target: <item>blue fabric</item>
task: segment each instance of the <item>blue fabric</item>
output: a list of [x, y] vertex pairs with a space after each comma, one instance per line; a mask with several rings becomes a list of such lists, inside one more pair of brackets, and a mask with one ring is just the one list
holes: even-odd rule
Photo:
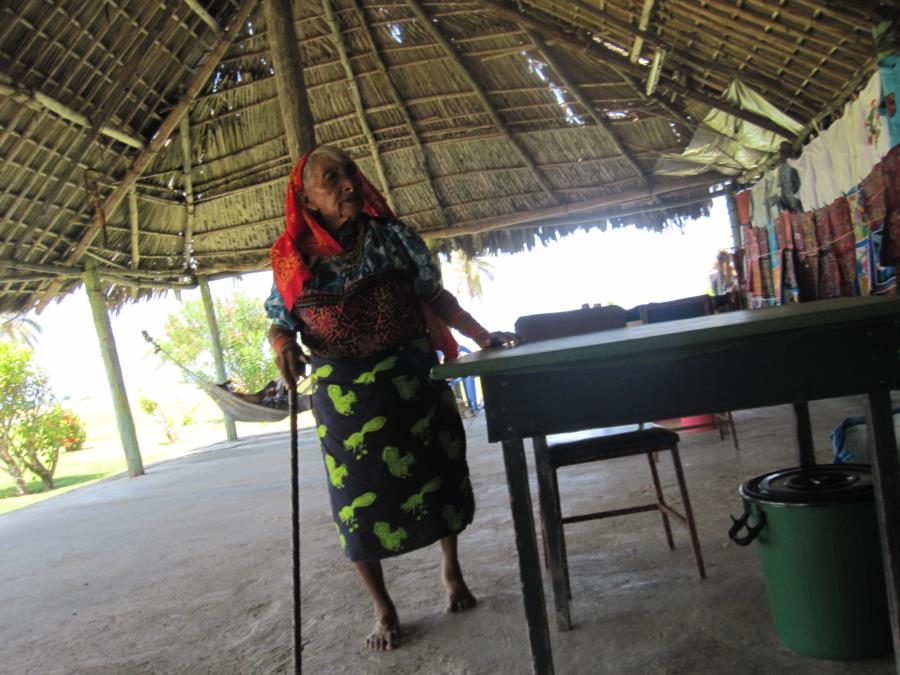
[[[863, 416], [851, 416], [844, 419], [835, 429], [831, 434], [831, 438], [833, 447], [833, 463], [837, 464], [842, 463], [871, 463], [866, 449], [852, 448], [847, 446], [846, 441], [847, 431], [853, 427], [866, 424], [866, 418]], [[900, 414], [900, 405], [892, 410], [894, 415]]]
[[900, 104], [900, 55], [895, 54], [881, 59], [878, 63], [882, 92], [882, 97], [879, 112], [885, 119], [892, 147], [900, 143], [900, 113], [897, 109], [897, 105]]

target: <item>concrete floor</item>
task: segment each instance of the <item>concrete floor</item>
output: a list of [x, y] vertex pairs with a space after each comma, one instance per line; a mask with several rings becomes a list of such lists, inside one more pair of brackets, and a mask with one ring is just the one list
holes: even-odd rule
[[[287, 435], [277, 434], [218, 445], [184, 458], [153, 465], [141, 479], [115, 478], [0, 517], [0, 673], [138, 675], [153, 673], [288, 673], [291, 665], [288, 446]], [[685, 530], [675, 529], [677, 551], [669, 552], [656, 513], [567, 527], [573, 588], [575, 629], [564, 634], [550, 628], [558, 674], [637, 673], [895, 673], [891, 656], [860, 662], [829, 662], [798, 656], [781, 647], [773, 633], [755, 550], [736, 547], [727, 541], [728, 515], [742, 509], [736, 489], [746, 478], [794, 463], [789, 407], [736, 412], [741, 453], [712, 433], [684, 435], [682, 453], [708, 571], [708, 580], [698, 580]], [[464, 615], [446, 615], [439, 577], [440, 555], [436, 546], [387, 561], [385, 571], [405, 629], [403, 648], [388, 654], [368, 654], [360, 647], [370, 624], [370, 608], [362, 586], [340, 551], [330, 519], [323, 467], [311, 432], [302, 433], [302, 591], [305, 673], [381, 674], [526, 674], [530, 665], [500, 449], [487, 444], [483, 415], [467, 421], [470, 463], [478, 506], [475, 522], [460, 538], [461, 560], [479, 607]], [[563, 480], [563, 509], [618, 504], [650, 495], [649, 473], [643, 458], [628, 458], [572, 470]], [[814, 403], [811, 408], [820, 461], [830, 460], [829, 431], [846, 415], [861, 413], [861, 398]], [[670, 463], [663, 459], [663, 483], [674, 486]]]

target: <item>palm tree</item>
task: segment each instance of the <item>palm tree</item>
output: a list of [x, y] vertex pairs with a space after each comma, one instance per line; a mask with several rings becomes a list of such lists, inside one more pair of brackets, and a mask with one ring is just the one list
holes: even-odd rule
[[28, 347], [33, 348], [42, 329], [38, 322], [20, 313], [14, 315], [6, 314], [0, 315], [0, 336], [4, 339], [10, 340]]
[[494, 280], [494, 265], [484, 258], [469, 257], [457, 249], [451, 256], [451, 265], [457, 273], [458, 284], [457, 293], [464, 294], [470, 299], [479, 299], [484, 295], [481, 281], [482, 276], [490, 281]]

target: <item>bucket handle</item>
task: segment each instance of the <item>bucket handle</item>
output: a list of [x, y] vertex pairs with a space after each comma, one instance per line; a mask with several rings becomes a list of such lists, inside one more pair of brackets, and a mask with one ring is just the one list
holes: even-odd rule
[[[757, 515], [757, 523], [749, 526], [748, 522], [752, 514], [749, 502], [744, 501], [744, 512], [738, 519], [731, 515], [732, 525], [728, 532], [729, 538], [735, 543], [740, 546], [747, 546], [755, 540], [766, 524], [766, 514], [760, 510]], [[743, 527], [746, 527], [747, 533], [744, 537], [737, 535]]]

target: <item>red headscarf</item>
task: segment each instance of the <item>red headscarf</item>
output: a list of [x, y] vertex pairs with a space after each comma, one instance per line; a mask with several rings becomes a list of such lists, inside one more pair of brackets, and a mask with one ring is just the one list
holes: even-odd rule
[[[312, 275], [303, 259], [303, 255], [316, 255], [331, 256], [339, 253], [343, 250], [327, 230], [319, 224], [313, 213], [303, 205], [301, 194], [303, 190], [303, 169], [317, 146], [304, 154], [296, 163], [291, 173], [286, 198], [286, 223], [285, 230], [272, 247], [270, 253], [275, 283], [289, 311], [303, 292], [303, 284]], [[359, 175], [363, 186], [363, 211], [374, 217], [395, 218], [394, 214], [380, 193], [360, 171]]]
[[[303, 191], [303, 170], [308, 160], [319, 145], [304, 154], [296, 163], [291, 173], [286, 198], [286, 223], [284, 231], [271, 248], [270, 254], [275, 284], [288, 310], [292, 309], [297, 299], [302, 295], [304, 282], [313, 275], [303, 259], [304, 255], [333, 256], [343, 251], [328, 231], [319, 224], [314, 214], [304, 206], [301, 195]], [[421, 307], [431, 341], [434, 348], [443, 352], [447, 359], [457, 358], [458, 347], [445, 322], [423, 301]], [[363, 211], [373, 217], [395, 218], [395, 215], [381, 194], [360, 171], [359, 175], [363, 188]]]

